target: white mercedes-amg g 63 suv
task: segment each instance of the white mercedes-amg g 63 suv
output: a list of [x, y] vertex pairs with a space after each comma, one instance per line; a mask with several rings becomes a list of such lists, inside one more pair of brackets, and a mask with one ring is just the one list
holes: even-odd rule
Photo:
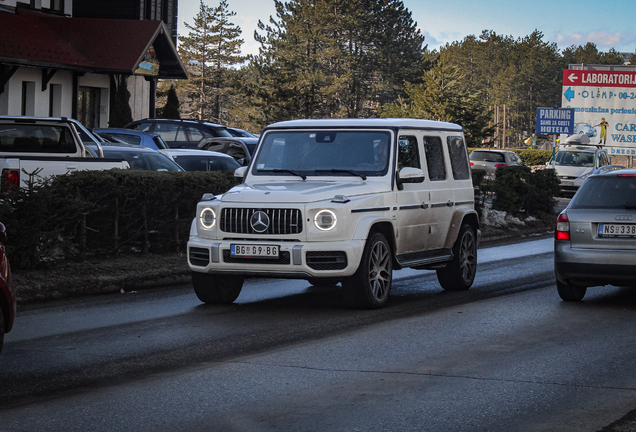
[[466, 290], [472, 285], [476, 272], [479, 223], [474, 206], [474, 194], [468, 157], [462, 127], [455, 124], [417, 119], [336, 119], [332, 120], [298, 120], [275, 123], [264, 129], [254, 158], [249, 166], [237, 169], [235, 176], [244, 178], [242, 183], [220, 196], [204, 195], [192, 224], [187, 250], [195, 293], [204, 303], [231, 303], [239, 296], [245, 277], [305, 279], [314, 285], [341, 283], [345, 294], [355, 307], [378, 308], [387, 303], [392, 283], [392, 272], [402, 268], [435, 269], [441, 286], [448, 290]]

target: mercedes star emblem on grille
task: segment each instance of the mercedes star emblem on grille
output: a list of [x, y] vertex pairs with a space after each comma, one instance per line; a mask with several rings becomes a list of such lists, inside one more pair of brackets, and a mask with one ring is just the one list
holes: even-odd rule
[[270, 222], [269, 216], [265, 212], [261, 211], [257, 211], [253, 213], [250, 219], [250, 224], [253, 230], [258, 233], [262, 233], [266, 232], [269, 226]]

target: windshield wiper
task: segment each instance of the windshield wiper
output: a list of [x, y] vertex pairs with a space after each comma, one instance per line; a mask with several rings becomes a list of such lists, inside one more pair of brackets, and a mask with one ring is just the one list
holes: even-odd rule
[[341, 173], [346, 173], [355, 176], [361, 177], [363, 181], [367, 179], [366, 175], [357, 172], [352, 170], [340, 169], [332, 169], [330, 170], [316, 170], [315, 172], [320, 172]]
[[304, 174], [299, 173], [296, 171], [288, 169], [272, 169], [270, 170], [259, 170], [259, 172], [264, 173], [270, 172], [275, 173], [289, 173], [296, 176], [301, 177], [303, 181], [307, 178]]

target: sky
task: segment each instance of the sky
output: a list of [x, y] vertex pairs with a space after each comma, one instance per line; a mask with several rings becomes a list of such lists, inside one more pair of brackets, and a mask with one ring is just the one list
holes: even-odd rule
[[[403, 0], [404, 5], [410, 10], [430, 50], [439, 48], [447, 43], [463, 40], [468, 35], [480, 35], [483, 30], [490, 30], [500, 35], [522, 38], [537, 30], [543, 33], [545, 42], [556, 42], [560, 50], [573, 45], [584, 45], [588, 42], [595, 43], [600, 52], [613, 48], [620, 52], [636, 52], [636, 0], [561, 0], [522, 2], [518, 0], [447, 0], [443, 1], [417, 0]], [[237, 12], [231, 21], [242, 29], [243, 54], [257, 54], [259, 46], [253, 36], [259, 20], [268, 23], [270, 15], [275, 17], [274, 0], [226, 0], [230, 11]], [[183, 22], [191, 24], [199, 9], [199, 0], [179, 0], [179, 36], [186, 36], [188, 32]], [[219, 6], [220, 0], [204, 0], [204, 4], [211, 7]]]

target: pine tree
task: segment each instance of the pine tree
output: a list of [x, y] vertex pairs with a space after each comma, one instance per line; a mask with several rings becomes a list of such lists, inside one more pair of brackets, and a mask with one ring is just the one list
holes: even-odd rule
[[130, 93], [127, 87], [127, 82], [126, 77], [121, 75], [116, 79], [117, 89], [114, 99], [110, 105], [109, 126], [113, 128], [123, 127], [133, 121], [131, 108], [129, 103]]
[[189, 85], [191, 102], [190, 106], [192, 111], [188, 115], [196, 114], [197, 119], [206, 119], [221, 122], [223, 115], [223, 102], [227, 92], [226, 83], [226, 72], [228, 68], [244, 61], [244, 57], [240, 56], [240, 51], [243, 40], [239, 38], [241, 32], [240, 27], [236, 26], [229, 22], [229, 18], [235, 15], [235, 12], [229, 12], [226, 0], [221, 0], [220, 4], [214, 8], [207, 6], [200, 0], [200, 8], [193, 25], [185, 23], [186, 28], [190, 30], [189, 35], [180, 39], [179, 51], [188, 66], [190, 78]]
[[180, 104], [174, 85], [171, 85], [167, 93], [167, 100], [161, 112], [161, 117], [171, 119], [180, 119], [180, 114], [179, 110]]
[[261, 44], [259, 55], [252, 58], [250, 66], [256, 73], [262, 90], [254, 90], [254, 98], [259, 99], [261, 108], [267, 111], [266, 117], [272, 120], [295, 118], [366, 117], [375, 115], [378, 104], [386, 99], [394, 100], [402, 89], [402, 80], [416, 81], [421, 74], [420, 70], [424, 38], [420, 33], [409, 12], [400, 0], [295, 0], [283, 3], [275, 0], [277, 15], [266, 25], [260, 22], [255, 37]]

